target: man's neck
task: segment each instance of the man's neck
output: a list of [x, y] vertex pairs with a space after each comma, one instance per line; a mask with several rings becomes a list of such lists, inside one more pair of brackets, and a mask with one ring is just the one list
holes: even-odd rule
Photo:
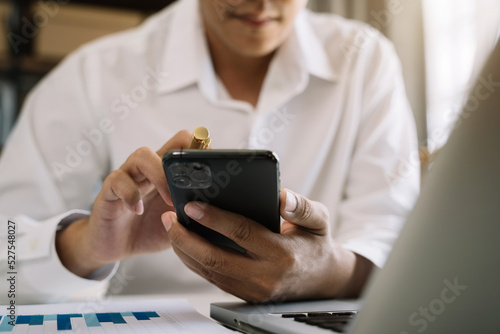
[[233, 99], [249, 102], [255, 108], [258, 102], [261, 89], [271, 61], [274, 54], [261, 57], [246, 57], [235, 52], [209, 33], [207, 33], [209, 48], [214, 68], [215, 71]]

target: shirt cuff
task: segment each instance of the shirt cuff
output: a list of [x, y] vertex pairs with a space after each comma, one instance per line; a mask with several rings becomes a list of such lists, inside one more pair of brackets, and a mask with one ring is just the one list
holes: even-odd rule
[[[40, 223], [29, 233], [20, 238], [19, 245], [25, 245], [23, 254], [20, 251], [19, 273], [20, 274], [18, 296], [22, 299], [31, 302], [56, 302], [65, 301], [75, 294], [83, 290], [100, 291], [105, 292], [109, 279], [114, 275], [119, 265], [118, 262], [98, 269], [86, 278], [79, 277], [71, 272], [61, 263], [55, 247], [55, 235], [57, 230], [70, 224], [80, 219], [88, 217], [88, 212], [75, 210]], [[102, 289], [98, 289], [97, 285], [102, 285]]]
[[376, 266], [380, 268], [383, 267], [392, 248], [390, 244], [386, 243], [380, 242], [380, 240], [366, 239], [354, 239], [340, 244], [345, 248], [355, 253], [364, 257], [372, 262]]

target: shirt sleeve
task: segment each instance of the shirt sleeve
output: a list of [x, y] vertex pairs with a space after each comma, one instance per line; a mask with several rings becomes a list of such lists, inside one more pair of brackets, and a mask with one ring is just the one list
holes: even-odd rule
[[[66, 226], [79, 219], [86, 218], [87, 214], [75, 210], [43, 221], [35, 221], [25, 216], [7, 219], [8, 226], [12, 226], [12, 232], [2, 233], [0, 237], [4, 245], [12, 245], [12, 253], [2, 252], [1, 265], [2, 272], [15, 276], [15, 283], [14, 296], [17, 304], [57, 302], [66, 301], [75, 294], [98, 297], [106, 292], [109, 280], [116, 272], [119, 263], [112, 264], [99, 269], [87, 279], [75, 275], [66, 269], [60, 261], [55, 249], [55, 234], [59, 227]], [[6, 285], [2, 291], [9, 291], [10, 287]], [[14, 258], [6, 258], [10, 254], [15, 254]], [[1, 304], [8, 304], [8, 300], [2, 300]], [[7, 298], [7, 294], [2, 294], [1, 299]], [[9, 235], [15, 237], [9, 239]], [[17, 231], [22, 230], [26, 232]]]
[[367, 258], [379, 267], [383, 266], [401, 229], [419, 194], [420, 180], [420, 165], [418, 153], [418, 143], [413, 113], [407, 100], [400, 63], [392, 44], [384, 38], [378, 37], [375, 41], [367, 42], [358, 55], [358, 69], [366, 73], [361, 95], [363, 100], [358, 132], [344, 192], [344, 198], [340, 205], [338, 215], [339, 223], [335, 239], [345, 247]]
[[[104, 285], [115, 270], [116, 265], [106, 269], [106, 274], [98, 273], [101, 281], [81, 278], [71, 273], [60, 263], [55, 247], [55, 234], [59, 226], [78, 219], [83, 213], [74, 209], [88, 210], [103, 178], [107, 172], [107, 147], [104, 136], [99, 144], [88, 137], [97, 126], [99, 119], [89, 102], [84, 74], [86, 69], [78, 54], [67, 59], [45, 78], [27, 98], [19, 119], [5, 147], [0, 160], [0, 217], [3, 227], [0, 236], [2, 246], [0, 266], [3, 273], [8, 272], [7, 261], [8, 224], [16, 224], [15, 241], [16, 303], [38, 303], [62, 301], [83, 290]], [[6, 295], [2, 293], [2, 305]]]

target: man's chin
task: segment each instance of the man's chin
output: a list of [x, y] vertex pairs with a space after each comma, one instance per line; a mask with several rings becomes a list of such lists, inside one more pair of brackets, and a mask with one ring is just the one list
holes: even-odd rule
[[272, 46], [268, 45], [254, 45], [256, 44], [248, 46], [240, 46], [236, 45], [233, 49], [235, 52], [242, 56], [250, 58], [260, 58], [265, 57], [270, 55], [276, 51], [278, 47], [273, 45]]

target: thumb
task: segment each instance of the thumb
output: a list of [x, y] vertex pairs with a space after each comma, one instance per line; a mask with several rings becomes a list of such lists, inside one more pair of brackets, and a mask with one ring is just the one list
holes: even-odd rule
[[303, 196], [286, 189], [282, 189], [280, 197], [280, 213], [285, 221], [283, 224], [284, 235], [289, 228], [290, 223], [299, 228], [307, 230], [315, 234], [324, 235], [328, 233], [329, 225], [329, 214], [327, 208], [322, 204], [318, 202], [310, 200]]

